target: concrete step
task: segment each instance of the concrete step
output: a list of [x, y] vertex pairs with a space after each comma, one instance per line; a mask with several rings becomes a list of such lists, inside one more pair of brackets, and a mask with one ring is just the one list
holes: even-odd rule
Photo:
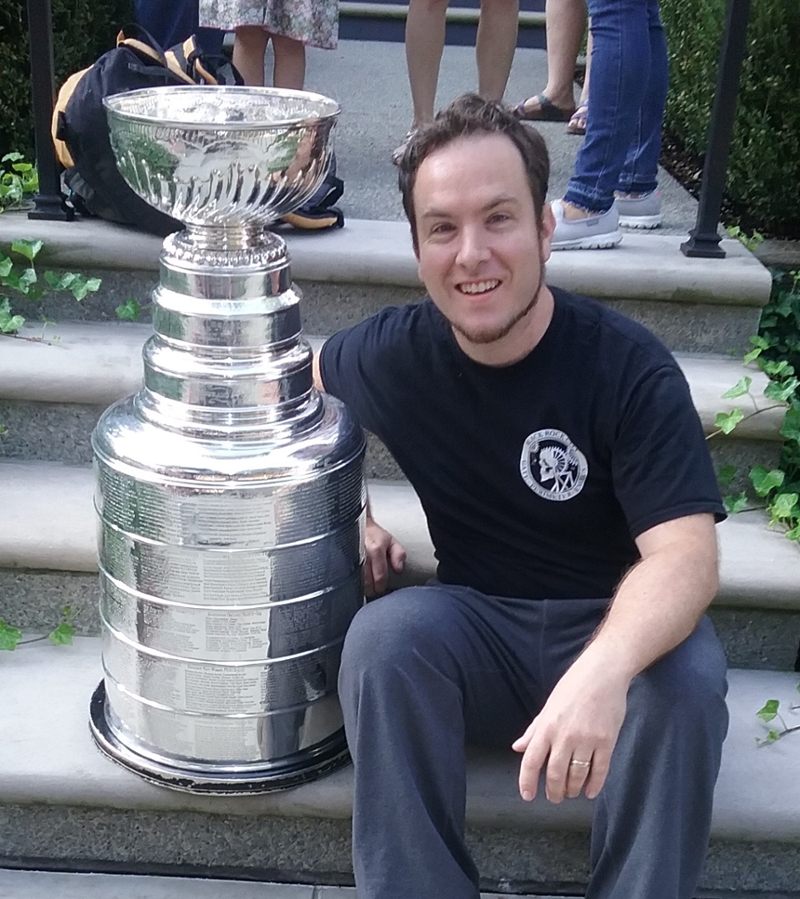
[[[619, 248], [612, 251], [555, 253], [547, 266], [548, 283], [595, 297], [643, 322], [673, 350], [687, 352], [745, 352], [749, 337], [756, 332], [761, 308], [768, 300], [771, 284], [769, 273], [738, 241], [724, 241], [725, 260], [689, 259], [680, 254], [680, 236], [629, 233]], [[422, 295], [407, 224], [401, 222], [349, 220], [344, 229], [323, 233], [284, 233], [292, 257], [293, 275], [305, 293], [303, 312], [307, 333], [329, 334], [345, 325], [355, 323], [388, 303], [405, 303]], [[155, 283], [160, 239], [99, 221], [56, 222], [30, 221], [20, 214], [7, 214], [0, 218], [0, 248], [23, 236], [44, 241], [39, 265], [96, 272], [104, 276], [105, 286], [97, 296], [90, 295], [80, 306], [73, 301], [48, 301], [29, 310], [30, 317], [42, 313], [57, 321], [79, 318], [113, 319], [115, 307], [132, 296], [145, 305]]]
[[[60, 619], [59, 611], [65, 604], [79, 612], [76, 623], [81, 634], [99, 634], [95, 520], [92, 502], [94, 479], [91, 467], [54, 463], [0, 461], [0, 569], [0, 619], [32, 631], [51, 629]], [[792, 670], [800, 638], [800, 548], [767, 526], [767, 518], [759, 511], [733, 516], [718, 527], [721, 561], [721, 588], [711, 611], [731, 665], [744, 668]], [[406, 483], [372, 481], [369, 489], [375, 517], [402, 542], [408, 554], [405, 571], [391, 585], [422, 584], [435, 575], [435, 560], [422, 509], [412, 488]]]
[[[323, 885], [250, 882], [199, 877], [63, 872], [0, 868], [0, 895], [7, 899], [210, 899], [356, 899], [355, 888]], [[501, 899], [500, 894], [481, 893], [481, 899]], [[556, 899], [556, 897], [538, 897], [538, 899]]]
[[[349, 836], [353, 771], [348, 767], [311, 784], [278, 794], [237, 798], [205, 797], [171, 791], [149, 784], [105, 759], [93, 746], [87, 725], [88, 702], [102, 674], [98, 638], [78, 638], [72, 646], [29, 645], [0, 656], [3, 696], [0, 706], [0, 753], [0, 866], [59, 867], [76, 870], [184, 872], [191, 868], [213, 875], [302, 883], [347, 884], [351, 875]], [[797, 855], [800, 838], [800, 780], [795, 776], [800, 760], [800, 741], [793, 734], [760, 749], [755, 742], [765, 729], [754, 713], [771, 697], [786, 705], [796, 701], [796, 674], [732, 670], [728, 702], [732, 721], [724, 749], [713, 820], [711, 851], [701, 881], [701, 890], [751, 891], [798, 896]], [[486, 889], [505, 892], [577, 893], [586, 880], [590, 802], [579, 798], [554, 807], [539, 799], [528, 805], [519, 798], [516, 786], [517, 757], [510, 752], [470, 750], [467, 805], [468, 834]]]
[[[0, 441], [0, 457], [84, 463], [91, 461], [90, 435], [101, 413], [109, 404], [140, 389], [142, 377], [141, 347], [152, 331], [148, 325], [116, 322], [64, 322], [48, 325], [43, 334], [41, 325], [27, 324], [16, 339], [0, 337], [0, 423], [7, 429]], [[779, 433], [784, 409], [765, 398], [766, 375], [730, 356], [679, 353], [675, 354], [687, 377], [696, 406], [707, 434], [715, 432], [715, 416], [740, 406], [745, 412], [763, 410], [745, 421], [728, 437], [719, 434], [709, 443], [717, 464], [735, 464], [740, 476], [730, 487], [731, 492], [746, 488], [746, 473], [753, 464], [772, 466], [777, 462], [781, 441]], [[403, 477], [390, 455], [378, 441], [371, 440], [367, 471], [370, 477], [396, 479]], [[753, 398], [723, 399], [722, 395], [745, 375], [751, 377]], [[311, 337], [311, 344], [318, 347], [323, 339]]]

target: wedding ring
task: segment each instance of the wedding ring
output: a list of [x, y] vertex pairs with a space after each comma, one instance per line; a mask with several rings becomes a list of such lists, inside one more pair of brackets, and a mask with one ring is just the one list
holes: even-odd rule
[[582, 760], [572, 759], [569, 764], [582, 767], [587, 767], [587, 768], [591, 766], [591, 761], [586, 761]]

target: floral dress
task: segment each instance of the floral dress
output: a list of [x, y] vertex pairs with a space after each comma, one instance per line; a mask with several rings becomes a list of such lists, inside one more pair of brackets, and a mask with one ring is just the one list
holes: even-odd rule
[[201, 26], [232, 30], [239, 26], [252, 25], [261, 26], [271, 33], [295, 39], [304, 44], [325, 49], [336, 49], [338, 36], [338, 0], [266, 0], [258, 3], [253, 0], [199, 0], [199, 22]]

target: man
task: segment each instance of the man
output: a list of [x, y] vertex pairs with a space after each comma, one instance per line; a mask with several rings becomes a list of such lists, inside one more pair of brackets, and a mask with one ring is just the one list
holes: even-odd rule
[[[714, 519], [724, 515], [703, 436], [684, 378], [668, 351], [642, 327], [592, 301], [547, 287], [543, 277], [555, 220], [545, 202], [549, 166], [543, 141], [498, 104], [463, 96], [413, 139], [400, 162], [400, 182], [420, 271], [431, 300], [386, 311], [328, 340], [318, 359], [319, 385], [348, 402], [364, 425], [385, 441], [420, 496], [438, 557], [438, 581], [382, 597], [359, 610], [345, 640], [339, 690], [354, 764], [354, 866], [360, 899], [476, 899], [478, 876], [465, 844], [465, 740], [509, 746], [521, 754], [519, 785], [523, 800], [535, 797], [541, 773], [547, 798], [554, 803], [583, 792], [594, 802], [589, 899], [690, 899], [696, 886], [708, 840], [711, 803], [726, 726], [724, 656], [704, 611], [718, 589]], [[379, 592], [405, 555], [391, 535], [369, 521], [367, 581]]]

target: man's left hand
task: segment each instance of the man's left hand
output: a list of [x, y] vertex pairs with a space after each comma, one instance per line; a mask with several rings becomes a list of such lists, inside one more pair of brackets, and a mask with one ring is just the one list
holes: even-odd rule
[[546, 767], [545, 791], [548, 801], [559, 803], [566, 797], [574, 798], [584, 791], [589, 799], [595, 798], [603, 786], [609, 769], [611, 757], [625, 716], [629, 677], [614, 671], [612, 666], [596, 664], [589, 651], [575, 661], [557, 684], [540, 713], [512, 747], [515, 751], [523, 753], [519, 779], [520, 794], [528, 802], [536, 796], [541, 771]]

